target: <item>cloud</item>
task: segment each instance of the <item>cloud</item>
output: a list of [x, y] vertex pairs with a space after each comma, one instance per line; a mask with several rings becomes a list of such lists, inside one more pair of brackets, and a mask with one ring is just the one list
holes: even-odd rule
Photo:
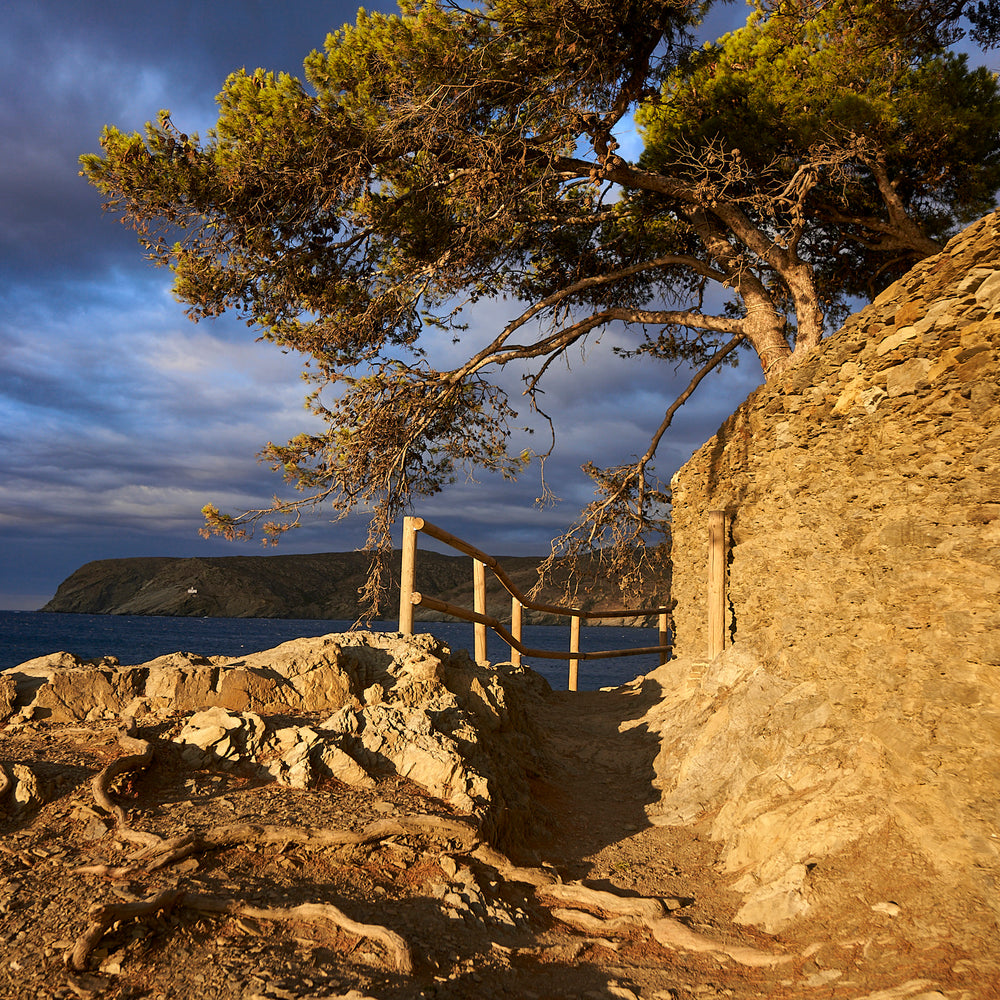
[[[149, 0], [39, 0], [5, 5], [0, 17], [0, 268], [0, 552], [0, 605], [32, 608], [79, 564], [94, 559], [130, 555], [236, 554], [252, 550], [198, 538], [201, 505], [209, 501], [234, 510], [266, 503], [285, 484], [255, 457], [267, 440], [283, 441], [314, 425], [304, 406], [300, 359], [261, 342], [234, 318], [191, 324], [170, 292], [170, 273], [149, 267], [129, 230], [101, 213], [100, 197], [78, 174], [78, 155], [95, 150], [104, 124], [136, 130], [166, 107], [185, 132], [204, 131], [215, 120], [215, 97], [230, 71], [260, 66], [300, 74], [305, 55], [356, 13], [356, 4], [311, 0], [212, 0]], [[616, 359], [610, 349], [623, 335], [611, 330], [551, 369], [541, 401], [557, 421], [558, 449], [547, 468], [562, 505], [539, 510], [537, 465], [513, 485], [490, 477], [460, 484], [423, 504], [420, 512], [498, 554], [540, 553], [588, 498], [589, 482], [578, 469], [588, 457], [607, 464], [644, 450], [682, 378], [664, 364]], [[679, 463], [742, 397], [747, 381], [741, 373], [711, 402], [689, 403], [677, 421], [678, 436], [664, 445], [663, 468]], [[366, 539], [363, 516], [334, 524], [319, 511], [282, 543], [282, 551], [332, 551], [357, 547]], [[487, 342], [513, 313], [508, 304], [483, 301], [458, 346], [445, 337], [434, 347], [440, 364], [455, 363], [477, 343]], [[541, 451], [549, 428], [521, 399], [523, 369], [500, 375], [523, 424], [536, 428], [528, 441]], [[395, 10], [395, 3], [381, 2], [374, 9]]]

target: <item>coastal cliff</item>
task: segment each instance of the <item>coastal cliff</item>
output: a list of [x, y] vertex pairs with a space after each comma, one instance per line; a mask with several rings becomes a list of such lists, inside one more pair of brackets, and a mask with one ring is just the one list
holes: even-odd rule
[[[84, 564], [60, 584], [54, 597], [40, 610], [46, 612], [129, 615], [355, 620], [362, 612], [357, 595], [365, 583], [370, 562], [369, 553], [356, 552], [191, 558], [145, 557], [100, 560]], [[416, 588], [447, 602], [472, 609], [473, 604], [471, 559], [421, 550], [417, 561]], [[501, 557], [500, 562], [517, 587], [525, 593], [535, 585], [540, 557]], [[488, 584], [487, 613], [509, 619], [510, 599], [492, 579]], [[585, 607], [621, 605], [604, 577], [581, 605]], [[393, 556], [393, 578], [388, 605], [381, 614], [393, 619], [397, 613], [399, 552]], [[545, 587], [539, 599], [545, 603], [560, 603], [562, 594], [557, 587]], [[415, 617], [425, 622], [448, 617], [417, 607]], [[526, 622], [547, 623], [553, 616], [525, 613]]]

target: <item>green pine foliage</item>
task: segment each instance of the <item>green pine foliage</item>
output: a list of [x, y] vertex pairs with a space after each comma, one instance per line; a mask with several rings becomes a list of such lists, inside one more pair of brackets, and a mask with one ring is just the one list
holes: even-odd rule
[[[165, 110], [139, 135], [105, 128], [101, 154], [82, 157], [82, 172], [137, 235], [152, 260], [173, 270], [175, 293], [195, 319], [232, 312], [276, 346], [301, 352], [313, 390], [306, 401], [326, 429], [266, 447], [262, 453], [300, 493], [265, 510], [230, 516], [206, 506], [208, 529], [236, 537], [258, 524], [277, 537], [311, 504], [326, 502], [337, 517], [359, 508], [372, 514], [371, 544], [385, 548], [394, 519], [411, 504], [478, 470], [515, 477], [532, 456], [508, 445], [514, 409], [490, 375], [510, 364], [528, 367], [526, 394], [532, 406], [552, 363], [612, 323], [637, 331], [636, 358], [692, 363], [697, 372], [691, 388], [744, 344], [754, 350], [768, 378], [792, 364], [834, 326], [855, 296], [874, 294], [971, 218], [991, 208], [1000, 179], [1000, 101], [994, 76], [945, 49], [964, 4], [787, 0], [753, 11], [745, 27], [699, 49], [690, 40], [707, 4], [658, 0], [404, 0], [397, 15], [360, 13], [306, 58], [304, 79], [259, 70], [232, 74], [219, 97], [219, 121], [204, 139], [183, 133]], [[648, 454], [611, 469], [591, 468], [596, 498], [565, 540], [569, 546], [626, 552], [665, 529], [666, 497], [654, 474], [655, 451], [677, 405], [654, 434]], [[509, 303], [509, 320], [484, 338], [470, 335], [466, 311], [485, 298]], [[424, 351], [429, 335], [445, 332], [466, 352], [456, 368], [436, 368]], [[635, 117], [646, 147], [637, 162], [626, 162], [615, 137]], [[975, 29], [990, 37], [987, 9]]]

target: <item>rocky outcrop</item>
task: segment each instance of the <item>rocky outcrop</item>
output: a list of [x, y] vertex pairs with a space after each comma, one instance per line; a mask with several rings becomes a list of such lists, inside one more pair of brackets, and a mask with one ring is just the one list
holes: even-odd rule
[[177, 739], [184, 747], [184, 759], [191, 765], [231, 768], [306, 788], [326, 776], [360, 787], [370, 787], [376, 777], [394, 774], [414, 781], [458, 811], [477, 816], [486, 835], [503, 843], [527, 823], [529, 800], [524, 776], [534, 768], [530, 725], [522, 707], [548, 685], [536, 674], [512, 668], [505, 672], [476, 665], [464, 651], [454, 656], [447, 646], [428, 635], [354, 632], [289, 642], [270, 650], [241, 657], [207, 657], [179, 652], [138, 665], [123, 666], [110, 659], [87, 663], [63, 652], [30, 661], [5, 674], [17, 692], [1, 721], [13, 712], [15, 720], [63, 722], [186, 717]]
[[[747, 898], [743, 918], [773, 927], [807, 909], [826, 859], [878, 837], [900, 837], [900, 849], [933, 864], [941, 879], [928, 893], [961, 883], [996, 904], [991, 887], [1000, 876], [1000, 838], [995, 805], [1000, 793], [996, 754], [1000, 733], [1000, 216], [990, 215], [955, 238], [941, 254], [920, 264], [785, 375], [757, 390], [673, 480], [674, 597], [679, 661], [664, 673], [665, 700], [650, 724], [664, 739], [657, 767], [662, 800], [649, 811], [657, 824], [704, 822], [725, 847], [725, 866]], [[730, 527], [727, 652], [710, 665], [705, 662], [707, 514], [725, 509]]]

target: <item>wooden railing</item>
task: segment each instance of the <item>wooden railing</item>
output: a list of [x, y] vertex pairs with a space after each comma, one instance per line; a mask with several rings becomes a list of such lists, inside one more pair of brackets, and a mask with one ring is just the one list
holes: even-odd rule
[[[418, 517], [405, 517], [403, 527], [399, 630], [403, 634], [413, 634], [413, 607], [422, 606], [475, 624], [475, 660], [480, 663], [487, 663], [486, 642], [487, 628], [491, 629], [511, 647], [511, 662], [519, 666], [521, 656], [569, 661], [568, 689], [577, 691], [579, 661], [638, 655], [659, 654], [661, 664], [667, 661], [672, 645], [668, 640], [667, 605], [648, 609], [620, 609], [589, 611], [546, 604], [530, 600], [519, 591], [495, 559], [446, 531]], [[414, 591], [417, 533], [421, 531], [473, 558], [474, 610], [470, 611]], [[620, 650], [580, 651], [580, 620], [645, 616], [658, 615], [660, 645]], [[521, 622], [523, 608], [570, 618], [570, 649], [565, 652], [527, 648], [521, 642]], [[487, 566], [511, 597], [511, 626], [509, 630], [496, 618], [486, 614], [485, 570]]]

